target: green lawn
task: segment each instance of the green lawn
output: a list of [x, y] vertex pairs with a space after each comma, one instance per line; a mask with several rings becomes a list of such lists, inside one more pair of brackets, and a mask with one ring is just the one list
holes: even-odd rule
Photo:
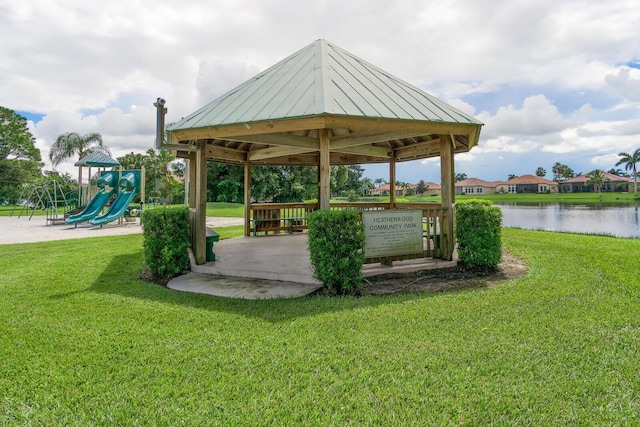
[[528, 277], [486, 288], [447, 293], [354, 298], [315, 297], [290, 300], [248, 301], [180, 293], [138, 279], [142, 263], [142, 235], [136, 235], [0, 246], [0, 425], [428, 425], [637, 425], [640, 421], [640, 290], [638, 275], [640, 240], [504, 229], [503, 243], [531, 267]]

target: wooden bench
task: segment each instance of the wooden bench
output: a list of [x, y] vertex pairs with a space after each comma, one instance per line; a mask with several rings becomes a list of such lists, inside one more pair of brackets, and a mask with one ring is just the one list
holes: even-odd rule
[[[270, 231], [274, 232], [287, 231], [290, 235], [294, 232], [301, 232], [308, 227], [305, 223], [305, 218], [299, 217], [285, 217], [283, 218], [267, 218], [251, 219], [253, 232], [254, 236], [256, 236], [258, 232], [264, 232], [266, 233]], [[280, 225], [284, 222], [285, 226]]]

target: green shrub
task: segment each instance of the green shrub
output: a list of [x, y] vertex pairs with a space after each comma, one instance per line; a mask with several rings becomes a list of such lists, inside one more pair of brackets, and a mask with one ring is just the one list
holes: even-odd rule
[[308, 242], [314, 277], [322, 283], [326, 294], [339, 295], [358, 294], [362, 280], [362, 267], [364, 260], [363, 250], [364, 242], [364, 229], [357, 212], [344, 210], [340, 211], [333, 211], [324, 210], [312, 212], [308, 218]]
[[188, 207], [184, 206], [175, 207], [160, 207], [143, 211], [141, 221], [143, 225], [144, 249], [145, 261], [150, 271], [157, 277], [169, 277], [188, 270], [189, 266], [188, 248], [190, 247], [190, 231]]
[[502, 211], [497, 207], [492, 206], [492, 202], [487, 200], [470, 199], [456, 204], [456, 237], [458, 245], [458, 257], [460, 262], [467, 267], [475, 269], [481, 269], [492, 270], [496, 269], [501, 260], [502, 251], [501, 244], [501, 233]]
[[350, 190], [348, 193], [347, 197], [347, 201], [350, 202], [355, 202], [359, 201], [360, 197], [354, 190]]

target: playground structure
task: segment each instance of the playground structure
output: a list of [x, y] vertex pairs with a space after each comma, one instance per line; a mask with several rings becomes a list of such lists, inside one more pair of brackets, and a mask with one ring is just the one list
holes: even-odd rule
[[15, 206], [10, 215], [11, 217], [19, 208], [18, 219], [24, 214], [29, 214], [29, 221], [32, 217], [36, 209], [41, 209], [46, 211], [48, 224], [62, 219], [65, 214], [77, 207], [77, 199], [76, 194], [65, 194], [62, 189], [59, 182], [52, 180], [47, 181], [25, 184], [19, 197], [20, 204]]
[[[68, 216], [65, 220], [65, 223], [70, 224], [76, 224], [91, 220], [98, 215], [117, 192], [117, 183], [119, 179], [119, 171], [102, 171], [100, 177], [97, 181], [97, 185], [100, 190], [96, 194], [80, 213]], [[108, 186], [110, 189], [106, 190]]]
[[[98, 180], [98, 188], [100, 189], [96, 194], [80, 213], [68, 217], [65, 221], [68, 224], [76, 224], [88, 221], [93, 225], [103, 225], [120, 219], [124, 217], [125, 220], [139, 216], [142, 209], [142, 201], [139, 205], [131, 206], [130, 205], [136, 195], [140, 194], [140, 200], [144, 200], [144, 169], [139, 170], [111, 171], [102, 171], [101, 176]], [[105, 213], [100, 214], [112, 198], [113, 200]]]

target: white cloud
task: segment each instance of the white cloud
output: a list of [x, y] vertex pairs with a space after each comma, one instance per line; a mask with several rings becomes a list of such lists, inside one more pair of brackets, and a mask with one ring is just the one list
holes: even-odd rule
[[628, 68], [629, 67], [622, 67], [618, 69], [617, 74], [610, 74], [606, 76], [606, 82], [619, 92], [623, 96], [630, 101], [636, 102], [640, 101], [640, 70]]
[[523, 103], [522, 108], [518, 109], [511, 105], [499, 108], [496, 114], [492, 117], [488, 112], [483, 112], [478, 115], [478, 118], [485, 123], [484, 136], [490, 137], [508, 135], [543, 135], [558, 131], [566, 127], [569, 123], [559, 112], [557, 108], [543, 95], [535, 95], [526, 98]]
[[[510, 174], [529, 167], [530, 157], [549, 158], [548, 171], [556, 156], [583, 153], [574, 169], [588, 169], [593, 161], [608, 162], [617, 151], [636, 149], [640, 143], [640, 70], [623, 65], [638, 59], [640, 9], [626, 0], [584, 0], [516, 2], [458, 0], [436, 3], [416, 0], [355, 2], [320, 0], [312, 3], [289, 0], [260, 1], [248, 0], [216, 2], [193, 0], [187, 5], [166, 0], [110, 1], [97, 6], [78, 0], [47, 2], [27, 1], [0, 2], [0, 39], [12, 41], [0, 44], [0, 104], [11, 109], [47, 114], [32, 130], [44, 159], [57, 136], [65, 132], [100, 132], [116, 156], [150, 148], [154, 140], [155, 116], [152, 104], [159, 95], [167, 100], [168, 122], [177, 120], [316, 39], [325, 38], [373, 64], [436, 95], [455, 106], [484, 122], [480, 145], [469, 154], [455, 157], [463, 164], [489, 165], [479, 173], [505, 175], [500, 166], [487, 161], [503, 157]], [[513, 98], [500, 98], [507, 91]]]

